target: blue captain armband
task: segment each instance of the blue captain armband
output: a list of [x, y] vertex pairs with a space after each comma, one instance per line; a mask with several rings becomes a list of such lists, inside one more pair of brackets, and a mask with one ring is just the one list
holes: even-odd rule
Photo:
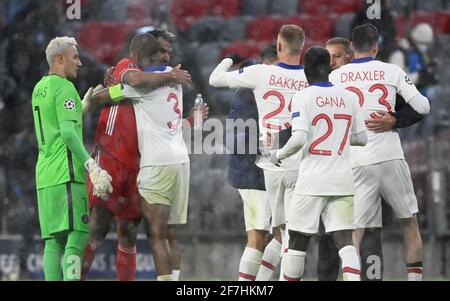
[[121, 85], [123, 84], [118, 84], [109, 88], [108, 91], [110, 97], [113, 102], [118, 102], [124, 99], [126, 99], [125, 98], [122, 93], [123, 86]]

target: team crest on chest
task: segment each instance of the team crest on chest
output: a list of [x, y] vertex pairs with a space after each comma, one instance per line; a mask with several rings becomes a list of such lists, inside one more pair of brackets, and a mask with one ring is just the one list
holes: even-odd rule
[[71, 110], [75, 108], [75, 102], [71, 99], [67, 99], [66, 101], [65, 99], [64, 106], [67, 110]]

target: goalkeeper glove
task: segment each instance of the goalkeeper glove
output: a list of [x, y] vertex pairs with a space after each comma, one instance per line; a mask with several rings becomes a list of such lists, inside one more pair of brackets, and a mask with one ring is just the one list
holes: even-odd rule
[[94, 90], [93, 87], [90, 87], [85, 94], [81, 102], [82, 103], [83, 113], [88, 112], [89, 112], [92, 106], [91, 99], [92, 95]]
[[85, 94], [81, 102], [82, 102], [82, 106], [84, 114], [85, 113], [91, 111], [94, 106], [94, 104], [91, 99], [93, 95], [97, 93], [103, 89], [104, 87], [100, 84], [93, 88], [91, 86]]
[[113, 188], [111, 184], [112, 179], [106, 170], [101, 169], [98, 165], [93, 159], [91, 158], [85, 162], [85, 167], [88, 171], [90, 179], [93, 185], [93, 192], [96, 197], [98, 197], [104, 201], [106, 201], [109, 199], [109, 195], [113, 192]]
[[237, 53], [234, 53], [229, 55], [226, 57], [232, 59], [233, 63], [233, 65], [235, 65], [240, 63], [245, 60], [244, 59], [241, 55]]

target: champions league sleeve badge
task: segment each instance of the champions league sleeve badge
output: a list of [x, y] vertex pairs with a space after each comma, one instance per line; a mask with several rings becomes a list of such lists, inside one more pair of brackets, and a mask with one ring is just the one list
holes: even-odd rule
[[64, 101], [64, 106], [67, 110], [71, 110], [74, 109], [75, 105], [75, 103], [72, 99], [68, 99]]

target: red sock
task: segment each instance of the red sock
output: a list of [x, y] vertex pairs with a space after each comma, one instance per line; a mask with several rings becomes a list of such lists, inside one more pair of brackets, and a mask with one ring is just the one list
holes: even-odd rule
[[81, 276], [81, 281], [85, 280], [91, 266], [91, 265], [95, 258], [96, 253], [96, 249], [101, 245], [101, 243], [91, 239], [86, 246], [84, 252], [82, 269]]
[[124, 247], [120, 245], [118, 247], [116, 261], [116, 265], [117, 279], [120, 281], [134, 281], [135, 277], [136, 269], [136, 247], [128, 248]]

